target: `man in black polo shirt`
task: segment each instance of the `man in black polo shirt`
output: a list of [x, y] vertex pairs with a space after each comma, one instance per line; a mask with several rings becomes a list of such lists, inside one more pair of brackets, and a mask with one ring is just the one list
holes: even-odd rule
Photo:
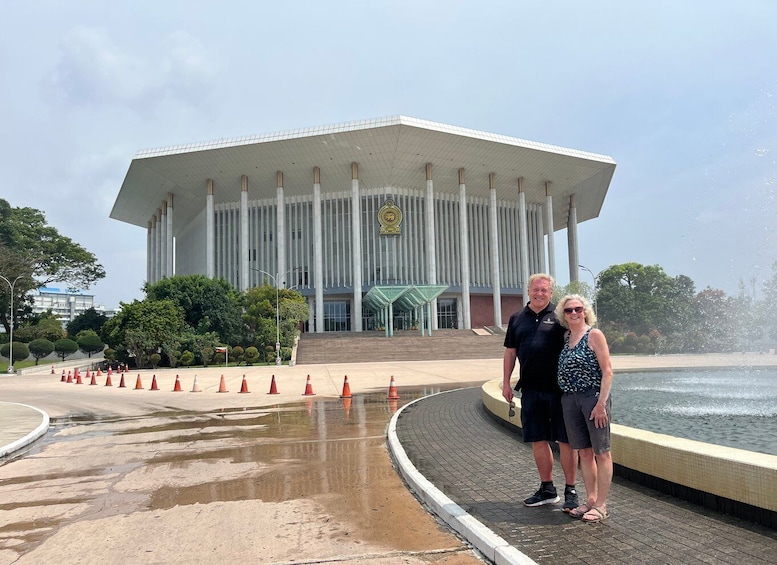
[[561, 393], [557, 379], [558, 359], [564, 343], [564, 329], [558, 322], [554, 313], [555, 305], [551, 304], [554, 280], [550, 275], [541, 273], [530, 276], [528, 283], [529, 304], [510, 317], [504, 345], [503, 381], [502, 394], [509, 404], [515, 396], [509, 382], [517, 359], [519, 363], [519, 378], [514, 391], [521, 391], [521, 424], [524, 441], [532, 444], [534, 458], [542, 482], [536, 493], [523, 501], [524, 505], [532, 507], [555, 503], [560, 500], [553, 482], [553, 454], [549, 442], [558, 442], [561, 464], [565, 477], [565, 501], [562, 509], [567, 513], [579, 505], [575, 486], [577, 470], [577, 452], [569, 447], [561, 406]]

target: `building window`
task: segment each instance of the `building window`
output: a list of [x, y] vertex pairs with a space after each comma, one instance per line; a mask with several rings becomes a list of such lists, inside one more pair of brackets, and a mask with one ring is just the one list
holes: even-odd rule
[[350, 301], [328, 301], [324, 303], [324, 331], [329, 332], [343, 332], [351, 330], [350, 313]]
[[438, 323], [438, 329], [455, 329], [457, 325], [457, 320], [458, 316], [457, 309], [457, 302], [455, 298], [440, 298], [438, 301], [437, 313]]

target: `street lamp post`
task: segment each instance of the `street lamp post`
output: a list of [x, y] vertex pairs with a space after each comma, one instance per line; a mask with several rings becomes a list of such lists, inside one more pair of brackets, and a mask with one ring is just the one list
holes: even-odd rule
[[20, 275], [15, 278], [13, 282], [10, 281], [5, 277], [1, 275], [0, 276], [10, 287], [10, 314], [9, 325], [10, 329], [9, 338], [9, 364], [7, 372], [10, 374], [14, 373], [13, 346], [14, 311], [13, 305], [15, 283], [24, 275]]
[[581, 269], [587, 272], [592, 276], [593, 282], [593, 286], [592, 290], [593, 294], [593, 302], [594, 314], [598, 317], [597, 307], [596, 292], [596, 277], [592, 271], [588, 268], [582, 265], [578, 265]]
[[[276, 365], [281, 365], [280, 344], [280, 326], [279, 303], [279, 282], [280, 274], [278, 273], [274, 276], [266, 271], [252, 268], [252, 270], [262, 273], [273, 280], [276, 291], [276, 361]], [[292, 269], [283, 274], [286, 275], [294, 271], [294, 269]]]

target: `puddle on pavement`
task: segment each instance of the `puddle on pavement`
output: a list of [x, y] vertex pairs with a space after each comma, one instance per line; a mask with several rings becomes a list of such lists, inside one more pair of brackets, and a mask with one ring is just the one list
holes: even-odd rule
[[[388, 515], [403, 517], [418, 512], [418, 505], [391, 464], [385, 445], [385, 429], [392, 415], [401, 406], [418, 398], [449, 389], [480, 385], [457, 383], [449, 386], [399, 388], [400, 400], [387, 400], [385, 392], [355, 395], [352, 399], [318, 399], [313, 397], [294, 403], [199, 412], [175, 411], [151, 414], [138, 418], [103, 418], [93, 415], [73, 416], [56, 424], [62, 426], [85, 426], [82, 432], [66, 438], [48, 437], [47, 443], [88, 438], [90, 434], [124, 436], [135, 434], [159, 434], [159, 442], [192, 444], [191, 449], [161, 451], [138, 465], [154, 466], [168, 464], [185, 473], [187, 466], [215, 460], [256, 465], [255, 471], [215, 481], [208, 477], [204, 483], [175, 486], [172, 479], [149, 493], [142, 506], [150, 510], [168, 509], [176, 506], [231, 501], [257, 500], [273, 502], [315, 498], [330, 514], [354, 526], [354, 532], [368, 540], [403, 549], [417, 546], [430, 532], [412, 531], [400, 541], [382, 526]], [[113, 426], [111, 431], [91, 431], [89, 424], [111, 421], [128, 424], [126, 428]], [[30, 536], [20, 536], [27, 547], [37, 544], [37, 536], [30, 532]], [[114, 467], [91, 470], [96, 475], [118, 471]], [[63, 477], [37, 475], [33, 480]], [[149, 441], [149, 452], [154, 452], [153, 441]]]

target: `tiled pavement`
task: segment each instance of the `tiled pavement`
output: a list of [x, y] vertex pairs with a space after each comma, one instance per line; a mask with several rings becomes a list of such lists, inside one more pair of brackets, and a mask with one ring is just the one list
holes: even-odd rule
[[[482, 406], [480, 388], [468, 388], [422, 399], [405, 408], [397, 417], [396, 434], [408, 457], [420, 473], [448, 497], [507, 542], [538, 563], [560, 563], [609, 564], [614, 563], [693, 564], [777, 564], [777, 532], [685, 502], [616, 477], [608, 500], [609, 520], [600, 524], [585, 524], [564, 514], [559, 505], [527, 508], [519, 502], [538, 488], [538, 479], [530, 446], [523, 443], [520, 434], [497, 423]], [[555, 470], [557, 488], [564, 484], [558, 461]], [[578, 479], [579, 493], [584, 496], [582, 480]]]

